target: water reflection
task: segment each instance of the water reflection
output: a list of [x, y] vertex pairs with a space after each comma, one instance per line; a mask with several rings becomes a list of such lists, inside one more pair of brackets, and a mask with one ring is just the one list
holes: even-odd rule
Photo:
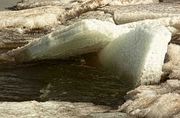
[[[5, 65], [0, 67], [0, 81], [2, 81], [1, 78], [14, 78], [23, 84], [19, 85], [25, 89], [29, 89], [30, 92], [31, 88], [36, 94], [32, 93], [32, 97], [29, 91], [29, 99], [27, 99], [27, 96], [24, 96], [23, 93], [15, 97], [21, 97], [21, 101], [25, 100], [34, 99], [43, 101], [50, 100], [70, 101], [73, 102], [92, 102], [96, 104], [100, 104], [107, 105], [115, 107], [120, 104], [124, 102], [124, 96], [126, 92], [130, 89], [130, 86], [121, 79], [109, 72], [99, 69], [92, 68], [74, 65], [68, 62], [59, 63], [59, 61], [54, 61], [52, 62], [46, 61], [44, 62], [40, 62], [33, 64], [27, 64], [15, 66], [9, 65], [10, 66]], [[26, 82], [22, 82], [18, 80], [26, 80]], [[0, 96], [0, 100], [4, 100], [3, 97]], [[25, 86], [27, 82], [29, 86]], [[10, 89], [5, 87], [2, 89]], [[17, 92], [13, 93], [9, 94], [15, 94]], [[44, 92], [43, 90], [44, 87]], [[15, 100], [17, 99], [12, 99]]]

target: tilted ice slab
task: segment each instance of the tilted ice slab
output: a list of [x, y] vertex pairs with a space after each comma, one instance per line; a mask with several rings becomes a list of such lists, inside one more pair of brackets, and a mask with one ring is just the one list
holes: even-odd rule
[[131, 82], [132, 82], [134, 86], [138, 81], [142, 84], [158, 83], [160, 80], [162, 72], [162, 67], [164, 60], [165, 54], [167, 51], [167, 45], [171, 38], [171, 34], [167, 28], [163, 26], [159, 25], [151, 24], [140, 24], [142, 25], [137, 25], [135, 29], [124, 35], [122, 35], [110, 43], [101, 51], [99, 55], [100, 61], [102, 65], [108, 68], [114, 69], [114, 71], [118, 73], [121, 78], [126, 79]]
[[115, 24], [109, 22], [103, 21], [95, 20], [91, 19], [93, 20], [84, 20], [68, 27], [62, 30], [56, 31], [49, 34], [40, 39], [34, 41], [27, 45], [23, 47], [9, 52], [8, 55], [9, 55], [15, 58], [15, 60], [21, 62], [25, 62], [34, 60], [53, 59], [67, 59], [70, 57], [76, 56], [91, 52], [96, 52], [98, 51], [107, 45], [111, 40], [115, 39], [121, 35], [125, 33], [129, 32], [129, 28], [124, 27], [119, 29]]
[[148, 24], [144, 24], [136, 25], [130, 28], [130, 27], [126, 25], [122, 25], [118, 26], [112, 23], [104, 21], [94, 20], [84, 20], [62, 30], [56, 31], [49, 34], [40, 39], [36, 40], [25, 46], [21, 48], [8, 52], [7, 55], [14, 58], [15, 61], [24, 62], [35, 60], [52, 59], [68, 59], [68, 58], [92, 52], [98, 52], [99, 56], [99, 60], [102, 65], [108, 68], [117, 72], [121, 78], [125, 78], [126, 79], [135, 85], [139, 80], [141, 84], [145, 83], [158, 83], [161, 77], [162, 71], [162, 67], [164, 60], [165, 54], [167, 51], [167, 45], [171, 38], [171, 34], [169, 30], [165, 27], [161, 25], [152, 23]]

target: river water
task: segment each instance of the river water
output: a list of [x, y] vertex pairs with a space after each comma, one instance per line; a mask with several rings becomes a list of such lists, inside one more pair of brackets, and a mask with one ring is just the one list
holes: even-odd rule
[[11, 7], [15, 5], [16, 5], [17, 2], [21, 0], [0, 0], [0, 10], [4, 10], [9, 7]]
[[[124, 102], [124, 96], [130, 88], [129, 84], [122, 78], [120, 78], [114, 74], [110, 72], [103, 70], [95, 68], [89, 67], [79, 66], [73, 62], [73, 66], [71, 62], [64, 62], [60, 60], [48, 60], [41, 62], [35, 62], [26, 64], [14, 65], [6, 65], [0, 64], [0, 90], [4, 90], [0, 92], [0, 101], [19, 101], [34, 100], [45, 101], [49, 100], [77, 102], [91, 102], [96, 104], [107, 105], [115, 108]], [[23, 89], [29, 91], [27, 95], [23, 93]], [[15, 98], [9, 98], [7, 94], [13, 95]], [[14, 89], [18, 89], [19, 93]], [[30, 91], [34, 91], [33, 93]], [[5, 85], [3, 84], [8, 83]]]

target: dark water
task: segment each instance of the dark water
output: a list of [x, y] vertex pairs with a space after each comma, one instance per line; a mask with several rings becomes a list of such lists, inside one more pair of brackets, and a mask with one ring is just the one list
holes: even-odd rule
[[[0, 65], [0, 89], [5, 91], [4, 92], [0, 92], [3, 96], [0, 95], [0, 100], [5, 101], [14, 101], [37, 100], [42, 101], [53, 100], [60, 101], [81, 102], [91, 102], [97, 104], [106, 105], [116, 107], [124, 102], [124, 96], [130, 88], [129, 84], [124, 82], [123, 79], [119, 79], [119, 77], [113, 74], [102, 69], [91, 68], [74, 65], [68, 62], [64, 63], [59, 63], [59, 61], [43, 61], [45, 62], [40, 62], [33, 64], [28, 64], [16, 66], [10, 65], [9, 66], [5, 65]], [[10, 80], [11, 87], [7, 86], [2, 86], [7, 79]], [[8, 97], [7, 93], [14, 96], [16, 99]], [[23, 89], [29, 91], [24, 96]], [[44, 88], [46, 94], [42, 94], [42, 89]], [[18, 89], [19, 93], [14, 89]]]
[[11, 7], [15, 5], [16, 5], [17, 2], [21, 0], [0, 0], [0, 10], [4, 10], [9, 7]]

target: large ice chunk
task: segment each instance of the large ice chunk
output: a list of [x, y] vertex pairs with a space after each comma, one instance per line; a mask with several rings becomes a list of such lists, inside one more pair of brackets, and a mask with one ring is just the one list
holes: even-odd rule
[[142, 84], [147, 83], [145, 84], [154, 83], [158, 83], [161, 77], [162, 71], [162, 67], [164, 60], [165, 54], [167, 51], [167, 45], [171, 38], [171, 34], [167, 28], [163, 26], [159, 25], [151, 24], [145, 24], [143, 25], [138, 25], [135, 29], [124, 35], [122, 35], [113, 41], [108, 44], [100, 53], [99, 55], [100, 61], [102, 65], [113, 70], [119, 74], [121, 78], [127, 79], [127, 81], [131, 81], [134, 86], [138, 81]]
[[101, 64], [106, 67], [118, 73], [120, 77], [125, 79], [133, 84], [130, 85], [136, 85], [140, 81], [141, 84], [159, 83], [162, 72], [162, 67], [164, 60], [165, 54], [167, 51], [167, 45], [171, 38], [171, 34], [169, 30], [165, 27], [159, 24], [149, 23], [151, 24], [145, 23], [138, 24], [131, 28], [127, 25], [122, 25], [118, 26], [112, 23], [104, 21], [94, 20], [84, 20], [68, 27], [62, 30], [59, 30], [47, 35], [42, 38], [32, 42], [24, 47], [8, 52], [7, 55], [13, 57], [16, 61], [23, 62], [35, 60], [54, 59], [67, 59], [71, 57], [89, 53], [92, 52], [98, 52], [98, 57]]

